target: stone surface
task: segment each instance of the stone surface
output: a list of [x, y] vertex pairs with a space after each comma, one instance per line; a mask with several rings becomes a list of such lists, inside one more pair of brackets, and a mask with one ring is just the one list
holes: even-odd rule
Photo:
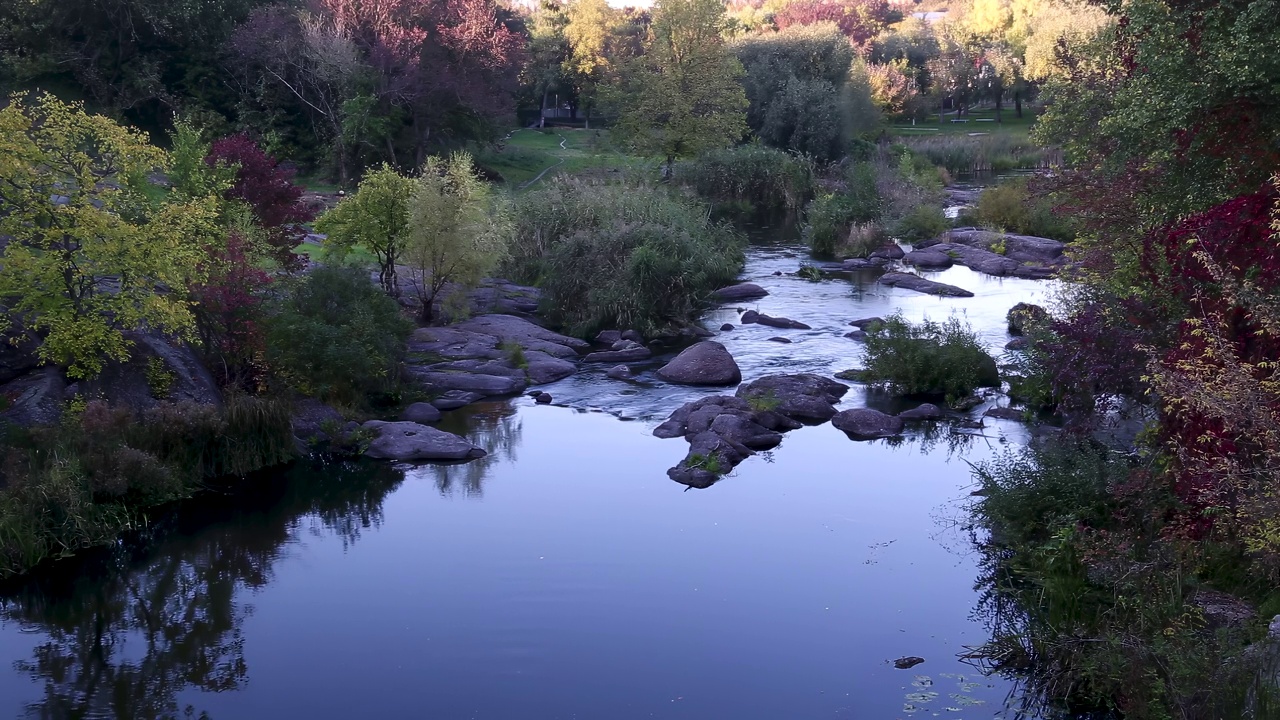
[[860, 329], [856, 329], [845, 334], [843, 337], [858, 341], [864, 341], [867, 337], [867, 332]]
[[896, 272], [889, 272], [877, 279], [880, 284], [896, 287], [923, 293], [946, 297], [973, 297], [973, 293], [958, 287], [929, 280], [913, 274]]
[[904, 427], [904, 420], [867, 407], [842, 411], [832, 417], [831, 422], [838, 429], [844, 432], [853, 439], [862, 440], [889, 437], [900, 434]]
[[790, 344], [794, 341], [788, 338], [779, 336], [775, 336], [767, 339], [769, 341], [784, 344]]
[[583, 340], [559, 334], [519, 317], [499, 314], [477, 316], [450, 327], [456, 331], [483, 334], [496, 338], [500, 342], [518, 343], [525, 351], [536, 350], [561, 358], [576, 358], [579, 352], [589, 349], [589, 344]]
[[884, 319], [877, 316], [875, 317], [871, 317], [852, 320], [848, 324], [854, 327], [865, 330], [869, 330], [872, 326], [884, 323]]
[[479, 393], [459, 390], [450, 390], [443, 393], [431, 401], [432, 405], [441, 410], [452, 410], [483, 399], [485, 395]]
[[634, 329], [623, 331], [620, 338], [621, 340], [630, 341], [639, 344], [643, 344], [645, 340], [642, 334]]
[[950, 230], [935, 238], [917, 242], [915, 249], [946, 253], [957, 263], [983, 273], [998, 276], [1015, 276], [1033, 278], [1052, 277], [1067, 264], [1063, 243], [1047, 238], [994, 232], [970, 227]]
[[524, 378], [459, 371], [426, 371], [417, 373], [414, 376], [433, 389], [444, 390], [459, 390], [478, 394], [484, 396], [498, 396], [520, 394], [528, 385]]
[[748, 310], [741, 315], [741, 324], [759, 324], [782, 329], [812, 329], [809, 325], [786, 318], [769, 316], [753, 310]]
[[400, 420], [410, 422], [425, 424], [437, 422], [442, 418], [441, 410], [427, 402], [417, 402], [407, 406], [400, 415]]
[[594, 342], [606, 345], [611, 345], [621, 340], [621, 331], [615, 330], [605, 330], [598, 333], [594, 338]]
[[741, 301], [762, 298], [769, 294], [767, 290], [753, 283], [741, 283], [716, 290], [713, 294], [715, 299], [724, 302], [728, 302]]
[[762, 410], [772, 410], [791, 419], [808, 423], [823, 422], [831, 418], [836, 412], [834, 406], [848, 390], [848, 386], [834, 380], [813, 374], [781, 374], [762, 377], [738, 388], [736, 397], [746, 400], [751, 400]]
[[26, 427], [37, 426], [50, 426], [58, 423], [62, 413], [66, 382], [59, 370], [52, 366], [44, 366], [0, 386], [0, 394], [9, 400], [6, 409], [0, 413], [0, 420]]
[[894, 260], [904, 258], [905, 252], [900, 246], [891, 242], [870, 253], [867, 259], [881, 259]]
[[630, 368], [624, 364], [620, 364], [609, 369], [606, 373], [607, 377], [618, 380], [629, 380], [634, 379], [634, 375]]
[[549, 393], [543, 392], [533, 398], [536, 404], [549, 404], [553, 402], [553, 396]]
[[291, 424], [294, 437], [304, 440], [309, 440], [320, 435], [326, 426], [337, 428], [343, 424], [342, 415], [334, 408], [318, 400], [310, 398], [304, 398], [294, 402], [291, 414]]
[[720, 327], [720, 331], [725, 332], [734, 330], [735, 326], [729, 323], [725, 323]]
[[990, 417], [1000, 419], [1016, 421], [1021, 421], [1025, 420], [1025, 411], [1007, 407], [991, 407], [983, 413], [984, 417]]
[[370, 443], [365, 455], [370, 458], [403, 461], [438, 460], [469, 460], [484, 456], [486, 451], [460, 436], [413, 422], [396, 422], [370, 421], [360, 426], [378, 434]]
[[1018, 336], [1023, 335], [1030, 330], [1049, 321], [1049, 313], [1042, 307], [1034, 304], [1019, 302], [1010, 309], [1006, 315], [1007, 328], [1010, 335]]
[[881, 268], [888, 264], [889, 260], [886, 258], [877, 257], [873, 258], [850, 258], [842, 261], [840, 269], [846, 271], [868, 269]]
[[714, 386], [735, 385], [741, 381], [741, 372], [733, 357], [722, 344], [712, 341], [702, 341], [691, 346], [680, 353], [666, 365], [657, 371], [657, 376], [668, 382], [690, 385], [710, 385]]
[[782, 439], [781, 433], [765, 428], [748, 417], [738, 414], [722, 413], [713, 420], [709, 428], [710, 431], [729, 441], [737, 443], [754, 450], [769, 449], [775, 447], [781, 443]]
[[578, 368], [577, 364], [572, 361], [551, 356], [538, 351], [529, 351], [525, 353], [526, 363], [523, 370], [530, 384], [537, 385], [551, 383], [568, 377], [576, 373]]
[[928, 403], [924, 403], [914, 408], [898, 413], [897, 417], [905, 421], [939, 420], [945, 416], [943, 410], [935, 405]]
[[904, 264], [922, 268], [937, 269], [943, 269], [952, 267], [955, 261], [952, 257], [944, 252], [934, 249], [920, 249], [906, 254], [902, 260]]
[[1028, 349], [1030, 346], [1030, 342], [1028, 338], [1024, 337], [1015, 337], [1004, 346], [1006, 350], [1015, 351], [1022, 351]]
[[647, 359], [652, 356], [652, 352], [649, 348], [642, 346], [637, 346], [626, 350], [592, 352], [583, 358], [584, 362], [609, 362], [613, 363], [624, 362], [633, 362]]

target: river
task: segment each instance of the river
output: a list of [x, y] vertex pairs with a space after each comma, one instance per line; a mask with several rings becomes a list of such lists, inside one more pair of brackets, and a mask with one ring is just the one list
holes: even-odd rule
[[[444, 421], [492, 451], [469, 465], [400, 467], [365, 464], [298, 467], [265, 479], [248, 496], [208, 496], [159, 522], [149, 541], [129, 543], [38, 575], [3, 598], [0, 610], [0, 717], [89, 718], [211, 717], [217, 719], [398, 717], [465, 718], [1002, 718], [1008, 684], [979, 674], [956, 656], [986, 639], [974, 588], [977, 569], [962, 510], [973, 486], [968, 467], [1026, 439], [1019, 424], [989, 419], [983, 431], [916, 430], [897, 441], [853, 442], [829, 424], [789, 432], [781, 447], [748, 460], [710, 489], [690, 490], [667, 479], [664, 471], [685, 456], [685, 442], [652, 438], [650, 431], [666, 414], [702, 391], [645, 379], [632, 384], [606, 379], [600, 367], [547, 387], [556, 404], [539, 407], [526, 398], [472, 405]], [[774, 372], [830, 372], [859, 366], [860, 344], [843, 337], [849, 320], [901, 310], [908, 318], [963, 316], [994, 352], [1005, 344], [1004, 314], [1016, 301], [1044, 302], [1052, 283], [989, 278], [960, 267], [927, 276], [972, 290], [975, 298], [941, 299], [877, 285], [872, 274], [834, 273], [818, 284], [789, 276], [807, 256], [794, 237], [754, 242], [743, 277], [770, 289], [768, 298], [710, 312], [705, 325], [737, 324], [738, 306], [804, 321], [807, 332], [746, 325], [718, 335], [749, 379]], [[841, 407], [896, 405], [855, 388]], [[926, 659], [911, 670], [896, 670], [891, 661], [906, 655]]]

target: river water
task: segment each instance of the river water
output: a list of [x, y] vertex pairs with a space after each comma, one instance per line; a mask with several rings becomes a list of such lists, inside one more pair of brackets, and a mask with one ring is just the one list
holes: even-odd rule
[[[235, 497], [208, 496], [159, 523], [150, 542], [127, 544], [40, 575], [5, 597], [0, 612], [0, 717], [399, 718], [988, 718], [1005, 716], [1006, 683], [981, 676], [956, 656], [987, 637], [976, 609], [976, 560], [964, 524], [963, 504], [972, 488], [969, 467], [1025, 439], [1018, 424], [988, 420], [986, 429], [959, 435], [944, 427], [915, 431], [902, 440], [853, 443], [829, 424], [793, 431], [776, 450], [750, 459], [708, 490], [687, 490], [664, 475], [687, 451], [684, 441], [653, 439], [649, 430], [671, 410], [702, 391], [641, 379], [631, 384], [606, 379], [601, 367], [547, 387], [557, 405], [540, 407], [523, 398], [471, 406], [444, 421], [492, 450], [482, 461], [455, 466], [301, 465]], [[747, 325], [719, 335], [749, 379], [773, 372], [829, 372], [859, 366], [860, 344], [842, 337], [851, 319], [901, 310], [908, 318], [962, 316], [994, 351], [1004, 344], [1004, 312], [1017, 301], [1043, 301], [1050, 283], [984, 277], [960, 267], [929, 276], [976, 292], [971, 299], [940, 299], [876, 285], [873, 275], [835, 273], [819, 284], [788, 276], [807, 256], [792, 237], [752, 245], [744, 275], [772, 293], [745, 306], [809, 323], [808, 332]], [[841, 406], [893, 404], [855, 388]], [[707, 327], [737, 322], [738, 306], [709, 313]], [[911, 670], [896, 670], [890, 661], [905, 655], [926, 659]]]

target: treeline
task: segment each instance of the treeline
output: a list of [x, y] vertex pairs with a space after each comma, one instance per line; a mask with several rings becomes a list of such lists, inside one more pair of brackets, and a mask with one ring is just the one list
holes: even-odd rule
[[615, 9], [602, 0], [544, 0], [537, 8], [509, 7], [493, 0], [308, 0], [304, 2], [229, 0], [164, 3], [147, 0], [39, 0], [6, 4], [0, 23], [0, 83], [12, 90], [45, 89], [147, 131], [161, 143], [178, 118], [216, 137], [247, 131], [269, 153], [345, 185], [383, 161], [403, 170], [418, 168], [430, 154], [493, 141], [515, 122], [537, 122], [546, 109], [564, 111], [588, 126], [601, 115], [624, 130], [636, 151], [673, 158], [753, 137], [769, 145], [825, 160], [842, 157], [853, 139], [875, 135], [882, 117], [918, 118], [943, 109], [962, 111], [981, 101], [1021, 108], [1055, 72], [1064, 72], [1056, 56], [1078, 46], [1107, 20], [1101, 11], [1054, 0], [977, 0], [959, 5], [942, 23], [906, 18], [880, 0], [798, 0], [724, 7], [719, 1], [658, 3], [653, 10]]

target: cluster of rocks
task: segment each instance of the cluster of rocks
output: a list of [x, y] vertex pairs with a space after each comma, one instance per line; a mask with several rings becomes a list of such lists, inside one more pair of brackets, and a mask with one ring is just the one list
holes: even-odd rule
[[1064, 244], [1056, 240], [1031, 236], [1001, 233], [972, 228], [958, 228], [946, 232], [935, 238], [919, 242], [901, 259], [904, 264], [923, 269], [944, 269], [958, 264], [988, 275], [1001, 277], [1010, 276], [1037, 279], [1054, 277], [1068, 262], [1064, 255]]

